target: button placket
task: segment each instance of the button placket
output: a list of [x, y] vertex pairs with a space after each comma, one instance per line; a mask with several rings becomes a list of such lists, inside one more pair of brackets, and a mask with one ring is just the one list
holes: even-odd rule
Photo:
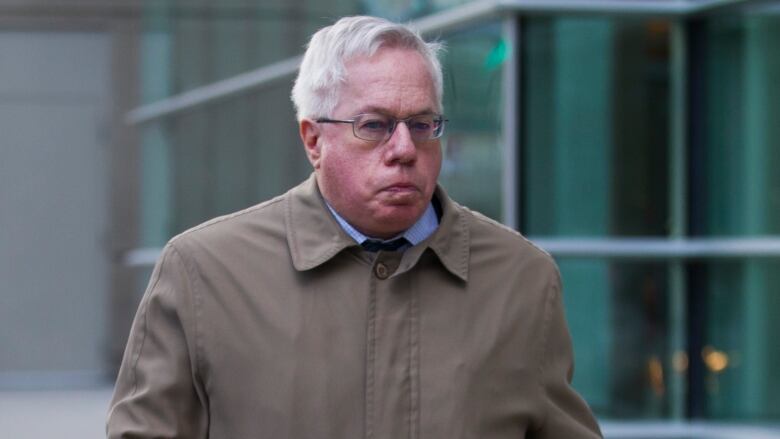
[[406, 276], [396, 277], [402, 257], [401, 253], [389, 252], [379, 252], [370, 269], [372, 298], [374, 303], [372, 324], [370, 328], [370, 387], [367, 395], [370, 399], [367, 408], [366, 430], [368, 439], [393, 438], [415, 439], [416, 429], [412, 424], [417, 424], [416, 404], [409, 400], [416, 397], [410, 381], [416, 378], [410, 369], [417, 361], [411, 359], [412, 340], [417, 337], [410, 335], [410, 298], [407, 293], [409, 285]]

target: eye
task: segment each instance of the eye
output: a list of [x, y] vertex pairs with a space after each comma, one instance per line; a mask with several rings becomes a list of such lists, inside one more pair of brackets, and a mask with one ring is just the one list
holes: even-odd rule
[[389, 123], [387, 119], [380, 116], [374, 115], [368, 115], [360, 118], [357, 122], [357, 126], [359, 131], [366, 132], [379, 132], [384, 133], [388, 131]]
[[434, 129], [435, 125], [434, 119], [430, 117], [417, 117], [409, 120], [409, 128], [414, 131], [419, 132], [428, 132]]

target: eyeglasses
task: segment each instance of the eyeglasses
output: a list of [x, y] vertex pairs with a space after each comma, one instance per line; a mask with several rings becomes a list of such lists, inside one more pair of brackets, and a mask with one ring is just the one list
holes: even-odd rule
[[356, 115], [353, 119], [343, 120], [324, 118], [315, 119], [319, 123], [352, 123], [353, 133], [357, 138], [369, 141], [382, 141], [390, 138], [400, 122], [405, 123], [414, 141], [425, 141], [442, 137], [446, 120], [442, 115], [428, 114], [415, 115], [404, 119], [396, 119], [386, 115], [370, 113]]

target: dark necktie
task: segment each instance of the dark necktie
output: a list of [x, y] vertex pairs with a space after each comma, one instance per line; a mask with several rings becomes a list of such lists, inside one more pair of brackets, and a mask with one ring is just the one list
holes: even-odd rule
[[409, 243], [407, 239], [403, 237], [399, 238], [385, 242], [378, 240], [372, 239], [368, 239], [364, 241], [361, 245], [365, 250], [370, 252], [387, 251], [396, 251], [400, 248]]

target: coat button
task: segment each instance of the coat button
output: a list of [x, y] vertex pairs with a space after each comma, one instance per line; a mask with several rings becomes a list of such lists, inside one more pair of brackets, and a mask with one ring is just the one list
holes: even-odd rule
[[378, 263], [375, 267], [375, 273], [377, 277], [378, 278], [383, 280], [388, 278], [389, 272], [389, 271], [386, 265], [382, 263]]

